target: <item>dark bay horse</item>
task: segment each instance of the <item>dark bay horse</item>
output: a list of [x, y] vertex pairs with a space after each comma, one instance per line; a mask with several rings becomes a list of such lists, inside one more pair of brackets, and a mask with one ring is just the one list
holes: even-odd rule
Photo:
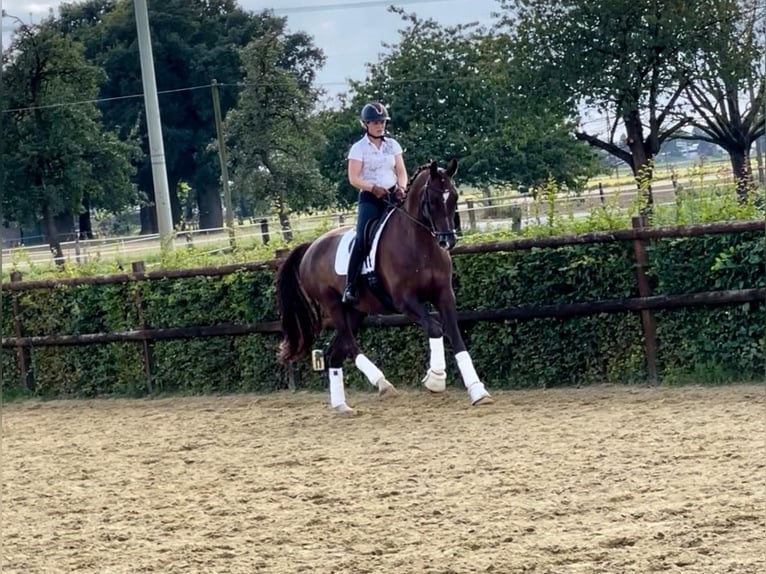
[[[434, 162], [421, 166], [411, 178], [403, 204], [395, 208], [382, 229], [375, 255], [375, 272], [380, 284], [391, 299], [396, 310], [405, 314], [427, 331], [430, 350], [430, 365], [423, 382], [431, 392], [443, 392], [446, 387], [444, 335], [451, 344], [461, 376], [473, 405], [492, 403], [492, 399], [477, 375], [458, 328], [455, 294], [452, 287], [452, 263], [449, 251], [456, 243], [454, 219], [458, 194], [453, 182], [458, 162], [453, 159], [445, 170]], [[361, 285], [357, 304], [352, 307], [341, 302], [346, 276], [335, 269], [336, 252], [344, 236], [351, 228], [347, 227], [329, 231], [314, 241], [295, 246], [277, 272], [276, 282], [283, 336], [279, 354], [280, 362], [297, 361], [307, 354], [324, 324], [336, 330], [326, 353], [332, 407], [339, 413], [352, 413], [345, 400], [342, 366], [350, 358], [382, 395], [395, 394], [396, 390], [377, 367], [361, 352], [356, 337], [364, 318], [369, 314], [391, 312], [367, 286]], [[426, 303], [431, 303], [438, 312], [441, 322], [429, 314]]]

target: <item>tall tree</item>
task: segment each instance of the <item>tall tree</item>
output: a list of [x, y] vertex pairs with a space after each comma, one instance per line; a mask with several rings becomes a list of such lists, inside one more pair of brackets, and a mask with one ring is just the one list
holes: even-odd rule
[[753, 143], [764, 134], [764, 90], [765, 82], [763, 65], [765, 29], [763, 4], [754, 0], [716, 0], [715, 24], [709, 28], [709, 41], [698, 49], [685, 94], [690, 109], [684, 110], [691, 118], [690, 123], [697, 128], [696, 135], [678, 135], [678, 139], [695, 139], [718, 145], [729, 154], [739, 198], [744, 201], [754, 184], [749, 155]]
[[288, 218], [291, 211], [302, 211], [331, 205], [333, 199], [330, 187], [319, 174], [316, 150], [322, 146], [323, 139], [313, 114], [318, 95], [306, 78], [296, 74], [287, 57], [291, 50], [290, 39], [275, 33], [252, 40], [241, 54], [246, 74], [246, 80], [237, 105], [227, 119], [227, 129], [232, 141], [233, 175], [237, 202], [254, 204], [262, 209], [273, 208], [278, 213], [284, 235], [288, 240], [293, 237]]
[[398, 44], [387, 46], [390, 51], [368, 67], [367, 80], [353, 84], [354, 93], [343, 110], [334, 114], [329, 136], [333, 143], [322, 161], [329, 177], [331, 170], [341, 175], [341, 192], [343, 199], [351, 192], [344, 183], [342, 166], [344, 155], [352, 141], [361, 135], [357, 112], [368, 100], [383, 100], [392, 116], [391, 129], [406, 149], [405, 158], [411, 171], [418, 165], [433, 159], [444, 161], [452, 157], [461, 158], [460, 182], [486, 187], [492, 184], [537, 185], [551, 177], [574, 188], [597, 168], [594, 154], [570, 135], [574, 125], [568, 124], [564, 116], [519, 91], [513, 65], [498, 65], [510, 59], [507, 40], [476, 25], [443, 26], [430, 19], [422, 19], [398, 9], [391, 9], [401, 16], [405, 24]]
[[[611, 154], [628, 164], [637, 178], [652, 176], [652, 162], [662, 143], [688, 122], [686, 118], [675, 119], [671, 115], [688, 84], [688, 74], [695, 50], [704, 43], [714, 16], [710, 0], [566, 0], [501, 0], [504, 11], [500, 26], [515, 40], [517, 52], [523, 55], [523, 68], [529, 72], [530, 88], [541, 98], [560, 102], [571, 109], [586, 107], [615, 118], [608, 134], [603, 135], [580, 129], [575, 134], [577, 138]], [[628, 150], [620, 147], [618, 129], [621, 123]], [[650, 187], [646, 198], [651, 202]]]
[[[291, 70], [303, 82], [311, 84], [323, 57], [306, 34], [286, 32], [286, 18], [276, 17], [272, 12], [250, 13], [239, 7], [235, 0], [156, 0], [149, 3], [149, 14], [169, 184], [174, 222], [180, 223], [183, 207], [178, 197], [179, 183], [189, 182], [200, 213], [200, 226], [206, 228], [222, 226], [221, 186], [217, 155], [210, 143], [216, 136], [210, 84], [213, 78], [220, 83], [220, 105], [224, 116], [237, 102], [237, 85], [243, 80], [243, 73], [239, 50], [252, 40], [266, 35], [279, 34], [285, 39], [285, 49], [280, 64]], [[142, 134], [146, 134], [142, 99], [124, 97], [142, 93], [140, 65], [132, 0], [90, 0], [84, 4], [63, 4], [59, 19], [61, 27], [86, 43], [88, 57], [106, 69], [108, 77], [101, 90], [101, 96], [108, 99], [102, 107], [106, 122], [125, 133], [139, 127]], [[139, 167], [138, 182], [153, 201], [154, 194], [148, 153], [148, 138], [143, 136], [142, 147], [147, 155]], [[142, 230], [147, 232], [157, 231], [154, 209], [143, 209]]]
[[56, 220], [61, 217], [69, 222], [68, 228], [72, 230], [74, 219], [82, 213], [84, 203], [116, 212], [138, 199], [130, 179], [134, 170], [129, 161], [138, 148], [120, 141], [114, 133], [104, 130], [98, 110], [92, 102], [97, 94], [102, 71], [86, 61], [81, 47], [46, 23], [38, 26], [22, 26], [3, 56], [3, 88], [8, 109], [4, 137], [8, 143], [3, 158], [4, 189], [3, 204], [6, 216], [24, 223], [42, 222], [56, 263], [64, 262]]

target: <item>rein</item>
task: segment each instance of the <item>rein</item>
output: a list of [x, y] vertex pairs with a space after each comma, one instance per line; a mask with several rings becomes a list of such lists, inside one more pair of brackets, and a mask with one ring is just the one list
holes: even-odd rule
[[[428, 191], [431, 184], [431, 176], [429, 175], [420, 197], [420, 211], [423, 216], [428, 221], [428, 225], [411, 215], [396, 202], [391, 200], [391, 193], [386, 198], [386, 202], [389, 206], [405, 215], [409, 220], [418, 225], [430, 233], [432, 237], [438, 241], [440, 233], [436, 231], [436, 227], [431, 216], [431, 210], [428, 205]], [[405, 193], [405, 198], [409, 195], [413, 184], [422, 171], [429, 169], [430, 164], [422, 164], [413, 174]], [[449, 233], [455, 233], [454, 228]]]
[[[386, 198], [386, 203], [395, 210], [399, 211], [416, 224], [428, 231], [439, 243], [447, 237], [455, 233], [455, 229], [451, 227], [448, 231], [442, 232], [437, 231], [430, 212], [429, 201], [429, 190], [431, 179], [430, 174], [423, 188], [422, 187], [420, 202], [420, 213], [427, 221], [429, 225], [414, 217], [394, 201], [392, 201], [390, 193]], [[406, 195], [410, 194], [412, 184], [420, 173], [429, 166], [425, 165], [420, 167], [414, 175], [407, 189]]]
[[386, 198], [386, 203], [395, 210], [400, 212], [413, 222], [427, 230], [436, 239], [436, 231], [430, 217], [430, 211], [427, 206], [428, 204], [428, 199], [427, 194], [430, 181], [430, 176], [424, 188], [421, 199], [421, 210], [431, 226], [427, 225], [412, 215], [399, 204], [395, 201], [391, 201], [391, 193]]

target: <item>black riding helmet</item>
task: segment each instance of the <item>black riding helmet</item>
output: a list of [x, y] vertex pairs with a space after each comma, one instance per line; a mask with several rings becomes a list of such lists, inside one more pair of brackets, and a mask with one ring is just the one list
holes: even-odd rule
[[364, 123], [375, 121], [389, 121], [390, 119], [386, 107], [382, 104], [378, 102], [367, 103], [362, 109], [361, 114], [361, 121]]
[[362, 110], [360, 116], [360, 122], [369, 138], [384, 140], [386, 136], [373, 136], [369, 131], [367, 125], [369, 122], [378, 121], [389, 121], [390, 119], [386, 107], [379, 102], [373, 102], [365, 105]]

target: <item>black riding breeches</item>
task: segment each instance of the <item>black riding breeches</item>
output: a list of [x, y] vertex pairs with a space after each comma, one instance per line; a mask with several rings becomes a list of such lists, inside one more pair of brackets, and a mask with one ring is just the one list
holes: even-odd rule
[[356, 230], [356, 240], [355, 249], [361, 249], [363, 254], [367, 255], [371, 246], [367, 244], [366, 230], [369, 225], [384, 214], [386, 206], [384, 202], [375, 198], [369, 193], [370, 198], [364, 197], [369, 192], [361, 192], [358, 206]]

